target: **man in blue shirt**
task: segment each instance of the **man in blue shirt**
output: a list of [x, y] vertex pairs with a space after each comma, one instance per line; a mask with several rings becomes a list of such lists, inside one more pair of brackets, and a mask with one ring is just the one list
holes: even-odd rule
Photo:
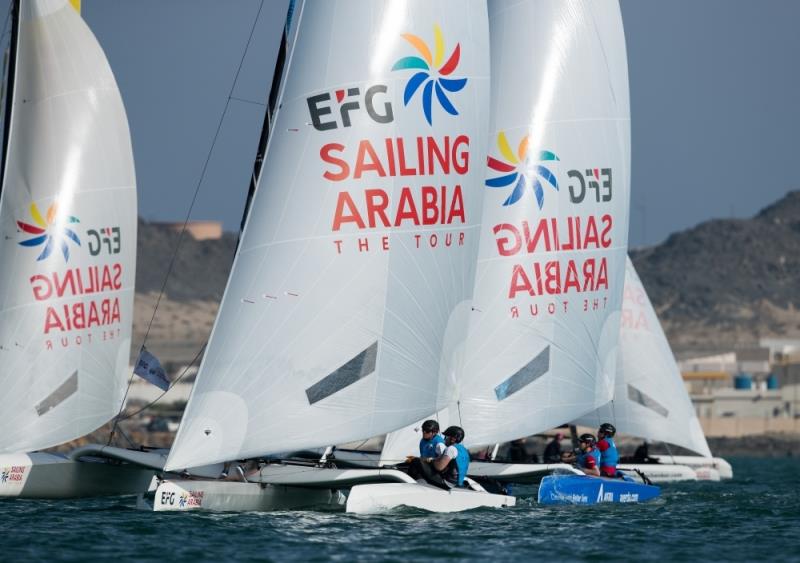
[[598, 439], [597, 448], [600, 453], [600, 461], [599, 466], [601, 474], [605, 477], [617, 477], [617, 465], [619, 457], [613, 438], [616, 431], [615, 427], [609, 423], [603, 423], [598, 430]]
[[421, 458], [438, 458], [444, 451], [446, 446], [444, 438], [439, 432], [440, 427], [436, 420], [426, 420], [422, 425], [422, 438], [419, 443], [420, 455]]

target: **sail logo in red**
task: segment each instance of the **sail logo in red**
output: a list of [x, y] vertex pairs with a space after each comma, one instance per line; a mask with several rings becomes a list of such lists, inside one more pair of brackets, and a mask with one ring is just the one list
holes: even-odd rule
[[557, 191], [559, 187], [556, 176], [544, 163], [559, 161], [558, 157], [551, 151], [532, 149], [532, 142], [529, 136], [524, 137], [519, 143], [516, 153], [512, 150], [504, 131], [500, 131], [497, 140], [498, 148], [503, 160], [489, 156], [487, 160], [487, 166], [494, 172], [502, 175], [485, 180], [485, 186], [492, 188], [507, 188], [513, 185], [512, 193], [504, 201], [503, 206], [509, 206], [515, 204], [528, 192], [533, 192], [540, 210], [544, 206], [545, 190], [543, 184]]
[[38, 247], [44, 245], [36, 261], [46, 260], [52, 253], [55, 248], [60, 249], [65, 261], [69, 262], [70, 252], [70, 241], [77, 246], [81, 246], [80, 239], [73, 229], [67, 225], [79, 223], [79, 218], [72, 216], [66, 216], [60, 221], [58, 215], [58, 204], [54, 202], [49, 207], [44, 218], [40, 212], [35, 202], [30, 205], [30, 213], [33, 224], [18, 220], [17, 225], [23, 232], [33, 237], [19, 242], [19, 245], [27, 247]]
[[404, 105], [408, 106], [414, 96], [421, 89], [422, 107], [427, 122], [432, 126], [433, 114], [433, 100], [434, 92], [439, 104], [447, 113], [454, 116], [459, 115], [458, 111], [447, 94], [461, 91], [467, 83], [467, 78], [452, 78], [451, 74], [455, 71], [460, 61], [461, 50], [458, 42], [448, 58], [444, 62], [445, 42], [441, 29], [438, 25], [434, 25], [434, 48], [432, 52], [427, 43], [418, 36], [408, 33], [400, 35], [416, 49], [420, 56], [407, 56], [400, 59], [393, 65], [392, 71], [405, 70], [418, 70], [409, 78], [404, 91]]

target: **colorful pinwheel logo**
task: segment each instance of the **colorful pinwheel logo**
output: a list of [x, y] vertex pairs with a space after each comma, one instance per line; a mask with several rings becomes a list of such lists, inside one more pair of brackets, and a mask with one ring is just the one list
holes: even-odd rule
[[533, 155], [529, 149], [531, 142], [530, 137], [524, 137], [520, 143], [516, 155], [512, 151], [505, 134], [502, 130], [498, 135], [498, 147], [505, 161], [499, 160], [489, 156], [487, 162], [489, 168], [504, 175], [486, 180], [485, 185], [492, 188], [503, 188], [514, 184], [513, 191], [504, 202], [503, 206], [508, 206], [518, 202], [528, 189], [532, 189], [535, 195], [540, 210], [543, 206], [544, 200], [544, 189], [542, 185], [542, 180], [557, 190], [559, 189], [556, 177], [548, 168], [538, 163], [550, 161], [559, 161], [558, 157], [550, 151], [542, 150]]
[[49, 257], [56, 246], [60, 246], [65, 261], [69, 261], [69, 247], [66, 239], [70, 239], [80, 247], [80, 240], [75, 231], [65, 225], [68, 224], [79, 223], [79, 219], [73, 216], [66, 217], [64, 226], [57, 224], [57, 202], [50, 205], [46, 214], [46, 220], [42, 216], [36, 204], [32, 203], [30, 208], [30, 212], [34, 225], [18, 220], [17, 224], [22, 231], [35, 237], [18, 242], [21, 246], [32, 247], [43, 245], [45, 246], [36, 261], [40, 261]]
[[442, 66], [445, 50], [444, 40], [441, 30], [438, 25], [434, 25], [434, 51], [433, 56], [427, 44], [418, 36], [411, 34], [402, 34], [403, 38], [407, 40], [419, 53], [422, 57], [414, 56], [403, 57], [394, 64], [391, 71], [409, 69], [421, 69], [410, 78], [406, 85], [404, 93], [404, 105], [407, 106], [416, 92], [422, 87], [422, 103], [425, 116], [428, 123], [432, 126], [432, 102], [434, 90], [439, 103], [449, 115], [458, 115], [458, 111], [447, 96], [447, 92], [453, 93], [462, 90], [467, 82], [467, 78], [444, 78], [451, 75], [458, 65], [460, 58], [460, 43], [456, 45], [446, 62]]

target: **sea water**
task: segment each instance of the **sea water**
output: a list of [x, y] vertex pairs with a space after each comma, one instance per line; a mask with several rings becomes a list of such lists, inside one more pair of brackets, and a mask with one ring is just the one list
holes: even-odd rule
[[429, 559], [526, 561], [534, 559], [613, 561], [665, 560], [678, 561], [792, 561], [800, 561], [800, 478], [796, 459], [773, 460], [733, 459], [734, 479], [716, 483], [700, 482], [663, 486], [661, 499], [647, 504], [546, 507], [535, 504], [535, 487], [517, 488], [518, 506], [509, 510], [480, 509], [458, 514], [430, 514], [414, 510], [400, 510], [379, 516], [350, 515], [339, 512], [295, 512], [228, 514], [194, 513], [155, 513], [136, 510], [133, 497], [74, 501], [0, 501], [0, 561], [44, 560], [185, 561], [207, 560], [314, 561], [396, 561], [404, 563]]

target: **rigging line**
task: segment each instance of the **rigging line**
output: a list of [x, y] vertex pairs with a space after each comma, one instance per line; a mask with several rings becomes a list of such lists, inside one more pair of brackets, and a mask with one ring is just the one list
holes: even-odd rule
[[191, 368], [203, 353], [207, 344], [207, 342], [203, 344], [203, 345], [190, 363], [184, 369], [180, 375], [171, 382], [169, 388], [161, 393], [161, 394], [152, 401], [133, 413], [118, 418], [118, 421], [123, 421], [139, 414], [153, 405], [166, 395], [188, 372], [189, 368]]
[[461, 400], [457, 401], [457, 406], [459, 421], [459, 426], [461, 426], [463, 430], [463, 423], [461, 414], [460, 401]]
[[[255, 17], [229, 92], [207, 155], [189, 207], [181, 229], [176, 247], [170, 262], [150, 320], [139, 351], [144, 347], [152, 327], [156, 314], [175, 263], [182, 243], [185, 237], [186, 228], [195, 204], [211, 158], [234, 92], [245, 59], [263, 8], [264, 0], [261, 1]], [[135, 373], [132, 371], [118, 412], [109, 437], [109, 445], [113, 437], [120, 415], [124, 411], [125, 402], [132, 384]]]
[[234, 96], [230, 96], [230, 99], [241, 102], [260, 106], [265, 107], [267, 107], [265, 103], [238, 97]]

